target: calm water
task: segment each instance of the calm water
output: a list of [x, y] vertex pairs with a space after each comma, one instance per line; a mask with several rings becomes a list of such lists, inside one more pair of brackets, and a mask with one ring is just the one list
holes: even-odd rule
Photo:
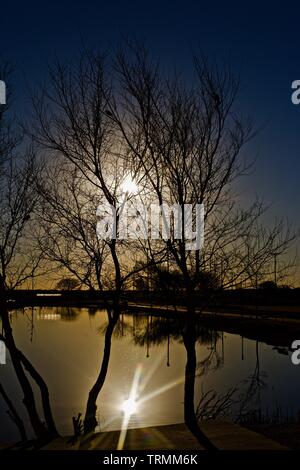
[[[98, 420], [101, 430], [120, 429], [123, 415], [122, 404], [128, 398], [136, 371], [140, 371], [138, 394], [140, 402], [136, 415], [131, 416], [130, 427], [169, 424], [183, 422], [184, 378], [186, 351], [174, 321], [152, 317], [124, 315], [113, 335], [109, 368], [105, 383], [98, 400]], [[107, 320], [106, 312], [99, 310], [55, 308], [33, 308], [10, 313], [15, 341], [18, 347], [30, 360], [48, 385], [52, 410], [57, 427], [61, 434], [73, 434], [72, 417], [80, 412], [84, 415], [88, 393], [99, 373], [103, 352], [105, 327]], [[195, 400], [197, 404], [202, 393], [212, 390], [224, 395], [232, 386], [238, 388], [235, 396], [239, 403], [247, 401], [248, 411], [261, 409], [263, 413], [270, 413], [279, 408], [285, 413], [297, 413], [300, 408], [300, 367], [293, 366], [289, 355], [281, 354], [271, 346], [242, 338], [238, 335], [206, 330], [198, 326], [197, 357], [199, 364], [197, 372]], [[8, 352], [7, 365], [0, 365], [0, 377], [1, 383], [30, 432], [27, 415], [22, 404], [22, 394]], [[6, 412], [7, 406], [0, 395], [0, 441], [19, 440], [19, 435], [14, 424]], [[38, 398], [37, 387], [33, 386]]]

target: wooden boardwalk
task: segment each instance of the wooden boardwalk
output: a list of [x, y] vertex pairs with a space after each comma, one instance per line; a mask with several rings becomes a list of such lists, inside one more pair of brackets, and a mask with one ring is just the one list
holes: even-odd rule
[[[126, 436], [123, 448], [125, 450], [204, 450], [184, 424], [171, 425], [141, 428], [128, 430]], [[219, 450], [288, 450], [287, 448], [261, 435], [229, 422], [221, 421], [210, 421], [205, 423], [201, 424], [201, 429], [215, 445]], [[83, 439], [72, 445], [69, 438], [64, 437], [56, 439], [46, 446], [43, 447], [44, 450], [113, 450], [117, 449], [120, 433], [117, 431], [97, 433], [91, 437]]]

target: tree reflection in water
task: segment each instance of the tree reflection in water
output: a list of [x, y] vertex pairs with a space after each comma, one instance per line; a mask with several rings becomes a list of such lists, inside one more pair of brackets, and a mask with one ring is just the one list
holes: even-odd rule
[[[211, 331], [206, 328], [201, 327], [196, 315], [189, 314], [189, 315], [170, 318], [147, 318], [146, 324], [142, 317], [135, 316], [133, 332], [134, 343], [141, 346], [146, 346], [148, 356], [150, 344], [157, 345], [167, 342], [167, 366], [169, 363], [169, 349], [170, 341], [174, 340], [184, 345], [186, 353], [186, 363], [184, 377], [184, 417], [185, 423], [198, 440], [201, 445], [207, 449], [216, 449], [212, 443], [202, 431], [199, 425], [195, 410], [195, 381], [199, 367], [209, 367], [213, 353], [211, 352], [208, 358], [202, 363], [197, 363], [196, 348], [197, 343], [214, 345], [210, 351], [214, 351], [214, 356], [218, 357], [216, 348], [217, 340], [220, 336], [219, 332]], [[222, 366], [222, 361], [217, 361], [217, 367]]]
[[[164, 318], [147, 315], [126, 315], [122, 313], [115, 316], [112, 311], [108, 317], [108, 323], [97, 332], [104, 335], [104, 351], [97, 379], [88, 396], [85, 419], [89, 415], [90, 423], [97, 426], [96, 413], [96, 403], [99, 394], [101, 406], [101, 389], [106, 379], [111, 351], [112, 338], [121, 338], [128, 335], [132, 336], [134, 344], [146, 348], [146, 357], [150, 356], [152, 346], [165, 344], [167, 349], [166, 354], [166, 365], [170, 365], [170, 345], [174, 342], [180, 343], [185, 347], [186, 359], [185, 369], [182, 373], [184, 380], [184, 419], [186, 424], [198, 440], [201, 445], [208, 449], [214, 449], [213, 445], [201, 430], [201, 419], [214, 419], [220, 415], [220, 411], [229, 411], [234, 405], [238, 407], [240, 419], [248, 413], [249, 403], [255, 402], [257, 410], [261, 410], [261, 390], [265, 387], [264, 378], [259, 359], [259, 342], [256, 343], [256, 362], [254, 371], [250, 378], [242, 384], [246, 390], [236, 401], [237, 388], [232, 388], [222, 396], [218, 396], [214, 390], [203, 393], [199, 403], [195, 404], [195, 382], [197, 377], [202, 377], [210, 371], [214, 371], [224, 366], [224, 351], [223, 334], [202, 326], [199, 317], [178, 315], [173, 317]], [[1, 313], [3, 332], [1, 338], [5, 343], [10, 355], [13, 367], [23, 394], [23, 402], [36, 438], [35, 446], [39, 446], [58, 436], [51, 409], [48, 387], [43, 378], [33, 365], [16, 345], [8, 312], [6, 308], [2, 306]], [[27, 428], [18, 413], [18, 408], [12, 401], [4, 385], [0, 383], [0, 394], [7, 406], [9, 415], [17, 427], [22, 442], [28, 441]], [[43, 420], [38, 411], [38, 402], [32, 386], [32, 380], [37, 385], [40, 393], [43, 413]], [[77, 318], [78, 313], [77, 309], [69, 309], [63, 312], [63, 319]], [[207, 346], [208, 352], [205, 358], [197, 358], [197, 348], [199, 344]], [[222, 353], [220, 354], [216, 344], [222, 341]], [[77, 436], [81, 434], [82, 428]]]
[[[2, 332], [0, 338], [5, 344], [9, 352], [12, 364], [19, 384], [23, 393], [23, 403], [25, 407], [34, 433], [36, 437], [36, 444], [37, 446], [58, 436], [58, 432], [54, 421], [50, 404], [49, 393], [47, 385], [43, 378], [28, 359], [16, 345], [7, 308], [6, 303], [1, 300], [0, 311], [2, 326]], [[22, 441], [27, 441], [27, 436], [23, 423], [17, 412], [15, 407], [4, 390], [3, 386], [1, 386], [1, 394], [9, 408], [9, 415], [17, 426], [19, 430]], [[30, 378], [34, 381], [40, 391], [44, 420], [42, 420], [38, 412], [36, 400], [32, 386], [27, 374], [29, 374]]]

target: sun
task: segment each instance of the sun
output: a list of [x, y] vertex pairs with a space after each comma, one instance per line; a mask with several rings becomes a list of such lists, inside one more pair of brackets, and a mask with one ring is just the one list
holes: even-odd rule
[[125, 415], [130, 416], [133, 414], [135, 414], [137, 411], [137, 403], [135, 399], [131, 398], [130, 398], [123, 402], [122, 409]]
[[124, 179], [122, 183], [122, 188], [123, 192], [129, 194], [127, 195], [132, 195], [137, 193], [138, 191], [138, 186], [134, 180], [130, 175], [127, 175]]

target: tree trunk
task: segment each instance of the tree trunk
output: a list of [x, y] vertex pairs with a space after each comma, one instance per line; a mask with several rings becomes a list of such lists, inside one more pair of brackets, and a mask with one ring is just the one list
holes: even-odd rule
[[187, 359], [185, 371], [184, 398], [184, 417], [185, 423], [192, 433], [203, 447], [208, 450], [216, 450], [216, 448], [213, 444], [201, 430], [198, 423], [195, 411], [194, 400], [195, 402], [195, 382], [197, 362], [196, 353], [196, 330], [195, 326], [196, 322], [195, 311], [192, 296], [188, 306], [187, 317], [185, 324], [185, 329], [183, 333], [183, 339], [187, 355]]
[[95, 383], [91, 389], [89, 393], [84, 421], [84, 433], [86, 434], [90, 433], [94, 431], [98, 423], [96, 418], [97, 406], [96, 402], [99, 394], [104, 384], [106, 377], [110, 358], [111, 346], [111, 340], [114, 329], [119, 317], [119, 307], [115, 307], [113, 313], [111, 317], [109, 315], [109, 322], [105, 334], [104, 350], [102, 362], [99, 374]]
[[8, 413], [11, 418], [16, 425], [19, 431], [21, 439], [21, 441], [25, 442], [27, 440], [27, 436], [24, 424], [12, 402], [6, 393], [1, 383], [0, 384], [0, 393], [2, 396], [8, 407]]
[[59, 436], [53, 417], [49, 397], [49, 391], [47, 385], [42, 377], [33, 366], [30, 362], [23, 354], [20, 350], [19, 354], [24, 367], [30, 374], [40, 388], [41, 395], [44, 414], [45, 419], [48, 431], [53, 439]]
[[2, 321], [2, 325], [5, 335], [5, 342], [10, 354], [13, 366], [23, 392], [23, 402], [27, 410], [32, 427], [38, 439], [43, 439], [48, 437], [47, 429], [40, 419], [36, 407], [34, 395], [29, 381], [26, 376], [21, 363], [19, 352], [15, 344], [9, 320], [7, 309], [5, 303], [5, 298], [2, 297], [0, 303], [0, 312]]

